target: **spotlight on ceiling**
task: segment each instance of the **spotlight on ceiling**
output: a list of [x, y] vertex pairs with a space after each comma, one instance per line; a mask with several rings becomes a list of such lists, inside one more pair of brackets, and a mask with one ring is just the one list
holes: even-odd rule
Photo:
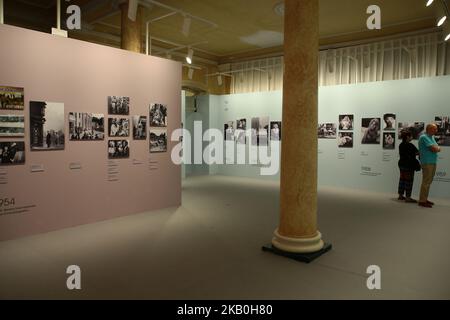
[[136, 21], [137, 16], [138, 4], [138, 0], [129, 0], [128, 15], [129, 19], [133, 21]]
[[439, 21], [437, 25], [439, 27], [443, 25], [447, 18], [447, 16], [443, 16]]
[[189, 68], [188, 73], [188, 77], [191, 81], [193, 79], [194, 71], [196, 71], [192, 68]]
[[427, 7], [431, 5], [434, 1], [435, 0], [428, 0], [426, 5]]
[[219, 74], [217, 78], [218, 84], [220, 86], [222, 86], [223, 82], [222, 75]]
[[188, 37], [190, 32], [191, 23], [192, 21], [190, 17], [186, 15], [184, 18], [182, 29], [182, 34], [186, 37]]
[[450, 33], [446, 36], [445, 41], [446, 41], [450, 40]]
[[193, 54], [194, 56], [194, 50], [192, 48], [188, 48], [188, 54], [186, 58], [186, 60], [188, 64], [192, 64]]

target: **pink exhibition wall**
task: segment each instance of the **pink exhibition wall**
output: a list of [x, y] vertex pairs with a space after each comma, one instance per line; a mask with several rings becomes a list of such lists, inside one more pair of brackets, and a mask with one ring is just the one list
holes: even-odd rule
[[[25, 138], [0, 138], [0, 142], [15, 141], [25, 141], [26, 164], [13, 166], [0, 166], [3, 182], [0, 186], [0, 199], [14, 199], [14, 205], [9, 204], [7, 212], [5, 202], [0, 209], [0, 241], [16, 238], [163, 208], [179, 206], [181, 202], [181, 168], [172, 163], [170, 153], [176, 142], [170, 142], [171, 132], [181, 126], [181, 63], [65, 38], [0, 24], [0, 86], [23, 87], [25, 91], [25, 111], [0, 110], [0, 115], [25, 114]], [[131, 99], [129, 116], [119, 116], [131, 119], [133, 115], [149, 116], [149, 104], [154, 103], [166, 104], [168, 108], [168, 151], [164, 153], [149, 153], [149, 132], [145, 141], [133, 140], [132, 133], [125, 139], [130, 141], [130, 155], [128, 159], [108, 160], [107, 96], [125, 96]], [[65, 104], [65, 151], [30, 151], [29, 101], [61, 102]], [[68, 115], [70, 111], [105, 114], [105, 139], [101, 141], [69, 141]], [[109, 170], [117, 171], [117, 181], [109, 181]], [[33, 173], [32, 167], [43, 169]]]

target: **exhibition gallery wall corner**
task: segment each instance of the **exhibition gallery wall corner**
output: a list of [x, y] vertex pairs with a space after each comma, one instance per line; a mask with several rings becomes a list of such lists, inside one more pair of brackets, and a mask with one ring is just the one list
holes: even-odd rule
[[2, 44], [0, 55], [0, 241], [162, 208], [179, 206], [181, 202], [181, 168], [172, 163], [170, 155], [174, 145], [169, 138], [172, 132], [181, 127], [181, 64], [171, 61], [6, 25], [0, 25]]

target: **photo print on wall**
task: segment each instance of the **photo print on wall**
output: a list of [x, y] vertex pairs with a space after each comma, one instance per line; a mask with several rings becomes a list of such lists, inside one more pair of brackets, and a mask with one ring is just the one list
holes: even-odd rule
[[127, 140], [109, 140], [108, 145], [108, 158], [111, 159], [120, 159], [129, 158], [130, 153], [129, 146], [129, 141]]
[[354, 115], [340, 115], [339, 118], [339, 130], [344, 131], [352, 131], [354, 128]]
[[80, 113], [71, 112], [69, 115], [69, 137], [70, 141], [93, 141], [104, 140], [105, 133], [104, 132], [104, 114]]
[[133, 122], [133, 136], [134, 140], [146, 140], [147, 136], [147, 117], [145, 116], [133, 116], [132, 120]]
[[236, 143], [239, 144], [246, 144], [246, 136], [247, 124], [247, 120], [245, 119], [238, 119], [236, 122], [236, 134], [235, 132], [236, 139]]
[[269, 117], [261, 117], [257, 118], [251, 118], [252, 145], [263, 146], [267, 146], [268, 144], [269, 130], [270, 122]]
[[410, 123], [404, 122], [400, 122], [399, 124], [398, 131], [398, 135], [401, 136], [401, 134], [404, 130], [408, 130], [412, 135], [414, 140], [418, 140], [423, 133], [425, 129], [425, 123], [423, 122], [414, 122]]
[[396, 115], [392, 113], [388, 113], [383, 116], [384, 124], [383, 130], [386, 131], [395, 131], [396, 127]]
[[318, 129], [318, 138], [321, 139], [336, 139], [337, 137], [337, 125], [333, 123], [322, 123], [324, 124], [319, 124]]
[[24, 116], [20, 115], [0, 115], [0, 137], [24, 137], [25, 133], [24, 128]]
[[353, 148], [353, 143], [354, 139], [353, 136], [354, 136], [353, 132], [339, 132], [338, 139], [338, 147], [341, 148]]
[[167, 152], [167, 130], [165, 129], [150, 129], [150, 152], [153, 153], [158, 153]]
[[129, 119], [125, 118], [108, 118], [109, 137], [129, 137], [130, 135], [130, 126]]
[[30, 136], [31, 150], [37, 151], [52, 150], [63, 150], [65, 147], [65, 132], [64, 109], [64, 103], [44, 102], [30, 101]]
[[281, 141], [282, 137], [282, 132], [281, 130], [282, 126], [282, 122], [280, 121], [273, 121], [271, 122], [270, 123], [270, 137], [271, 141]]
[[167, 127], [168, 123], [168, 113], [167, 106], [162, 104], [151, 104], [150, 107], [150, 127]]
[[225, 124], [224, 125], [224, 137], [225, 141], [234, 141], [235, 130], [234, 125], [234, 121], [230, 121]]
[[395, 145], [396, 135], [394, 132], [386, 132], [384, 133], [383, 134], [383, 149], [386, 150], [393, 150], [395, 149]]
[[363, 118], [362, 121], [362, 139], [361, 143], [364, 144], [380, 144], [380, 129], [381, 119], [379, 118]]
[[130, 98], [128, 97], [113, 96], [109, 96], [108, 99], [108, 111], [109, 115], [129, 115], [130, 109]]
[[22, 141], [16, 141], [14, 142], [0, 142], [0, 166], [15, 165], [25, 164], [25, 143]]
[[435, 117], [435, 122], [438, 127], [438, 132], [435, 136], [435, 138], [437, 142], [440, 146], [450, 146], [450, 119], [449, 115], [444, 117]]
[[24, 89], [22, 88], [0, 86], [0, 110], [24, 110]]

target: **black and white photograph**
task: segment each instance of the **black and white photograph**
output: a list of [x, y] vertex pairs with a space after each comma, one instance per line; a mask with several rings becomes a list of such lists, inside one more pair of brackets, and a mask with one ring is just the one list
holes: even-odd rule
[[274, 121], [270, 122], [270, 137], [271, 141], [281, 141], [282, 136], [281, 131], [281, 121]]
[[269, 133], [270, 121], [269, 117], [260, 117], [258, 118], [252, 118], [251, 121], [252, 143], [252, 145], [263, 146], [267, 146], [268, 144]]
[[109, 137], [129, 137], [130, 135], [130, 126], [129, 119], [125, 118], [110, 118], [108, 119]]
[[130, 109], [130, 98], [128, 97], [113, 96], [109, 96], [108, 99], [108, 111], [109, 115], [129, 115]]
[[0, 115], [0, 137], [24, 137], [25, 133], [24, 128], [24, 116], [18, 115]]
[[93, 141], [104, 140], [105, 133], [104, 126], [104, 114], [80, 113], [71, 112], [69, 115], [69, 137], [70, 141]]
[[322, 123], [324, 124], [319, 124], [318, 129], [318, 138], [321, 139], [336, 139], [337, 137], [337, 125], [334, 123]]
[[24, 89], [22, 88], [10, 87], [4, 86], [0, 86], [0, 110], [24, 110]]
[[450, 146], [450, 118], [449, 116], [441, 117], [435, 117], [435, 124], [436, 124], [438, 128], [438, 132], [435, 136], [435, 138], [437, 142], [440, 146]]
[[15, 165], [25, 164], [25, 144], [22, 140], [22, 142], [0, 142], [0, 166]]
[[111, 159], [118, 159], [129, 158], [130, 155], [129, 142], [128, 140], [110, 140], [108, 143], [108, 158]]
[[347, 115], [340, 115], [339, 118], [339, 130], [344, 131], [352, 131], [354, 128], [354, 116], [353, 114], [349, 114]]
[[362, 139], [361, 143], [364, 144], [380, 144], [381, 142], [380, 130], [381, 123], [381, 119], [379, 118], [363, 118], [362, 121]]
[[168, 123], [168, 110], [166, 105], [160, 104], [151, 104], [150, 107], [150, 127], [167, 127]]
[[394, 150], [395, 148], [396, 135], [395, 132], [387, 132], [383, 133], [383, 149], [386, 150]]
[[387, 113], [389, 114], [384, 114], [383, 118], [384, 122], [383, 130], [386, 131], [395, 131], [396, 129], [396, 115], [392, 113]]
[[408, 130], [412, 135], [414, 140], [418, 140], [423, 133], [424, 133], [425, 127], [425, 123], [423, 122], [399, 122], [398, 129], [398, 136], [401, 136], [402, 131]]
[[30, 138], [31, 150], [35, 151], [56, 150], [64, 150], [65, 146], [65, 132], [64, 109], [64, 103], [44, 102], [30, 101]]
[[147, 117], [145, 116], [133, 116], [132, 120], [133, 122], [133, 136], [134, 140], [146, 140], [147, 136]]
[[165, 129], [151, 129], [150, 132], [150, 152], [152, 153], [156, 153], [167, 152], [168, 147], [168, 143], [167, 130]]
[[338, 139], [338, 147], [341, 148], [353, 148], [354, 135], [353, 132], [339, 132]]
[[230, 121], [224, 124], [224, 137], [225, 141], [234, 141], [235, 130], [234, 121]]
[[245, 119], [238, 119], [236, 122], [236, 134], [235, 132], [236, 139], [236, 143], [239, 144], [246, 144], [246, 136], [247, 124], [247, 120]]

